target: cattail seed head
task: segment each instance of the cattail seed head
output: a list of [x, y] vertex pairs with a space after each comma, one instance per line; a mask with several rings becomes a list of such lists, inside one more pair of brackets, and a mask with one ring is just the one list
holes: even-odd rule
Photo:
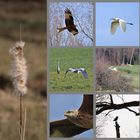
[[11, 71], [12, 80], [13, 84], [15, 90], [18, 95], [22, 96], [27, 93], [27, 70], [26, 59], [24, 58], [24, 54], [23, 49], [25, 45], [25, 42], [19, 41], [21, 42], [16, 42], [16, 43], [12, 48], [11, 47], [9, 51], [10, 53], [13, 57]]

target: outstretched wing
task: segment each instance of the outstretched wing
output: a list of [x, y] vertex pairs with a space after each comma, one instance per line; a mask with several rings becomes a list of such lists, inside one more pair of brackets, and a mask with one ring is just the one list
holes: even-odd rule
[[79, 111], [87, 113], [93, 115], [93, 95], [84, 95], [83, 97], [83, 101], [81, 107], [80, 105]]
[[80, 127], [72, 123], [67, 119], [63, 119], [65, 120], [61, 120], [55, 121], [50, 123], [50, 137], [71, 137], [79, 134], [83, 132], [88, 130], [88, 129]]
[[65, 77], [63, 78], [65, 78], [67, 74], [70, 70], [68, 68], [65, 73]]
[[69, 26], [74, 25], [73, 17], [71, 12], [67, 7], [65, 10], [65, 22], [66, 26]]
[[121, 19], [119, 21], [120, 26], [123, 32], [124, 31], [125, 33], [126, 29], [126, 21]]
[[84, 78], [87, 79], [88, 79], [88, 75], [86, 71], [87, 70], [81, 70], [81, 72]]
[[118, 26], [119, 26], [119, 23], [115, 22], [111, 22], [111, 34], [115, 34], [116, 31]]

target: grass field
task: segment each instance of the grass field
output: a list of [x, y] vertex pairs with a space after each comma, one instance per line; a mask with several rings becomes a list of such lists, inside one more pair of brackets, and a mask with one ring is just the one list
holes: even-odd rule
[[[68, 48], [50, 48], [49, 55], [49, 72], [50, 70], [49, 77], [49, 91], [52, 92], [91, 92], [93, 89], [93, 48], [70, 48], [66, 47]], [[68, 73], [66, 77], [67, 78], [64, 78], [65, 74], [65, 71], [69, 68], [81, 68], [79, 67], [84, 67], [86, 70], [88, 74], [88, 79], [84, 79], [81, 73], [77, 74], [73, 73]], [[59, 60], [61, 72], [59, 77], [56, 71], [57, 69], [57, 64]]]
[[128, 66], [130, 65], [126, 65], [124, 66], [119, 66], [118, 68], [119, 72], [120, 70], [122, 74], [121, 75], [132, 79], [131, 85], [132, 85], [134, 91], [138, 91], [139, 89], [139, 65], [134, 65]]

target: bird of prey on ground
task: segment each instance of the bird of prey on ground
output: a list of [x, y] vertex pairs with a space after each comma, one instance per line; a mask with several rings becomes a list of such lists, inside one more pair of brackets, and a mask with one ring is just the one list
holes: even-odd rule
[[79, 109], [66, 111], [64, 114], [64, 116], [68, 117], [66, 119], [50, 122], [50, 137], [72, 137], [88, 130], [93, 128], [93, 95], [84, 95], [82, 104]]
[[78, 34], [78, 29], [77, 29], [75, 24], [74, 23], [73, 17], [71, 12], [67, 7], [65, 10], [65, 25], [67, 26], [63, 27], [59, 28], [61, 27], [57, 28], [58, 29], [58, 33], [59, 33], [65, 30], [66, 29], [74, 35]]
[[67, 69], [65, 73], [65, 78], [68, 72], [76, 73], [80, 74], [78, 73], [82, 73], [82, 74], [85, 79], [88, 79], [88, 74], [85, 69], [86, 68], [71, 68]]

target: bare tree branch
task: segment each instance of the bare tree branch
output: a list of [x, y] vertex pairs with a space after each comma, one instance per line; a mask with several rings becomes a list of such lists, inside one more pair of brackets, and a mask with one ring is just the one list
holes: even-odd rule
[[124, 103], [125, 102], [123, 98], [123, 94], [122, 97], [118, 95], [117, 95], [123, 102]]
[[84, 31], [84, 29], [83, 29], [81, 24], [80, 23], [79, 19], [75, 16], [74, 16], [78, 23], [80, 27], [82, 32], [93, 42], [93, 38]]
[[115, 104], [113, 102], [113, 98], [111, 94], [109, 94], [111, 103], [111, 105]]
[[117, 110], [121, 109], [125, 108], [123, 109], [130, 107], [135, 107], [140, 105], [140, 102], [138, 101], [134, 101], [130, 102], [126, 102], [121, 104], [115, 104], [111, 105], [113, 104], [107, 105], [109, 104], [103, 104], [101, 103], [100, 105], [96, 105], [96, 107], [101, 107], [101, 108], [96, 110], [96, 115], [97, 115], [107, 110], [111, 110], [112, 109]]
[[110, 113], [114, 111], [115, 110], [110, 110], [109, 112], [104, 115], [106, 116]]
[[127, 109], [131, 112], [133, 112], [136, 116], [140, 115], [140, 113], [133, 110], [127, 107], [126, 109]]

